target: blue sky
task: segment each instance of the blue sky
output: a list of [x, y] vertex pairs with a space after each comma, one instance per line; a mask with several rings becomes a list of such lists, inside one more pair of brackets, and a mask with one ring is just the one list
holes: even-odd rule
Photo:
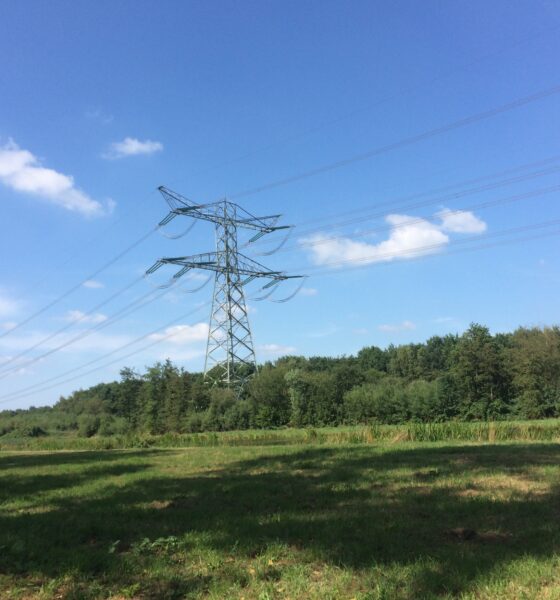
[[[11, 328], [62, 295], [151, 229], [167, 212], [156, 187], [163, 184], [200, 203], [229, 196], [256, 214], [284, 213], [284, 222], [298, 226], [284, 248], [270, 257], [256, 255], [271, 246], [255, 246], [250, 255], [272, 267], [311, 275], [300, 294], [286, 304], [250, 301], [254, 341], [260, 360], [272, 360], [284, 353], [341, 355], [354, 353], [364, 346], [421, 341], [435, 334], [463, 331], [473, 321], [486, 324], [495, 332], [559, 322], [559, 206], [559, 103], [560, 7], [556, 2], [333, 2], [329, 1], [267, 2], [27, 2], [5, 1], [0, 10], [0, 200], [2, 232], [0, 239], [0, 336], [0, 370], [0, 401], [5, 409], [51, 403], [76, 388], [114, 379], [124, 364], [138, 368], [168, 356], [191, 371], [202, 369], [211, 285], [191, 295], [174, 290], [123, 319], [39, 360], [44, 354], [104, 321], [152, 288], [142, 280], [90, 315], [91, 309], [138, 278], [158, 258], [213, 250], [214, 234], [209, 224], [198, 224], [186, 237], [170, 241], [156, 232], [108, 268], [23, 326]], [[154, 342], [150, 348], [92, 373], [82, 373]], [[448, 124], [501, 107], [495, 114], [437, 132]], [[369, 157], [314, 174], [315, 169], [369, 153]], [[547, 90], [551, 93], [512, 109], [508, 104]], [[44, 390], [39, 383], [76, 369]], [[37, 383], [35, 394], [17, 396], [18, 392]], [[168, 230], [172, 233], [187, 224], [176, 219]], [[268, 185], [303, 174], [309, 175], [284, 184]], [[80, 372], [79, 366], [112, 354]], [[132, 341], [152, 331], [157, 332], [136, 345]], [[175, 330], [165, 330], [165, 324], [175, 320]], [[56, 338], [43, 339], [67, 326]]]

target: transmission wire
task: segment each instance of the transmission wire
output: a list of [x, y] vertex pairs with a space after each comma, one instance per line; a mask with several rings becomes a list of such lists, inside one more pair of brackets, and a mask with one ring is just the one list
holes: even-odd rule
[[351, 157], [333, 162], [293, 175], [238, 192], [230, 196], [233, 199], [242, 198], [287, 185], [321, 174], [334, 170], [384, 154], [403, 147], [409, 146], [444, 133], [455, 130], [498, 115], [560, 93], [560, 85], [556, 85], [549, 88], [515, 100], [495, 108], [480, 112], [447, 124], [371, 150]]

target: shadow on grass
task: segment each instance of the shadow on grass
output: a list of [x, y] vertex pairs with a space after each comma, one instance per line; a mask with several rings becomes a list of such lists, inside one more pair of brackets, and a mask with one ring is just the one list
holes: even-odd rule
[[[373, 447], [312, 448], [287, 454], [273, 454], [233, 463], [198, 476], [163, 476], [158, 472], [120, 487], [109, 487], [96, 498], [57, 497], [49, 512], [0, 515], [0, 572], [16, 574], [31, 571], [53, 577], [72, 571], [88, 576], [123, 571], [129, 546], [145, 538], [202, 534], [203, 546], [232, 556], [255, 557], [276, 543], [305, 553], [306, 558], [359, 571], [377, 566], [416, 566], [413, 597], [468, 591], [478, 578], [498, 566], [522, 557], [544, 558], [560, 551], [559, 512], [560, 490], [557, 486], [532, 494], [524, 483], [538, 483], [536, 469], [560, 464], [560, 446], [553, 444], [401, 448], [380, 453]], [[506, 499], [490, 492], [480, 493], [472, 482], [486, 480], [489, 487], [505, 475], [514, 485]], [[25, 478], [10, 493], [31, 489], [38, 478]], [[104, 460], [106, 453], [77, 453], [84, 459]], [[182, 595], [200, 587], [195, 581], [181, 584]], [[459, 528], [477, 532], [469, 537], [449, 533]], [[144, 462], [128, 465], [132, 472], [140, 472], [148, 466]], [[60, 460], [59, 455], [40, 456], [45, 465]], [[30, 457], [6, 457], [24, 467]], [[117, 539], [123, 552], [109, 553], [109, 548]], [[118, 465], [105, 467], [107, 474], [118, 472]], [[133, 453], [109, 453], [122, 459]], [[103, 467], [90, 475], [103, 478]], [[147, 453], [135, 452], [136, 457], [147, 457]]]
[[59, 451], [55, 452], [49, 451], [39, 452], [35, 451], [11, 452], [5, 455], [0, 454], [0, 473], [11, 468], [17, 468], [17, 469], [43, 466], [50, 467], [61, 465], [78, 465], [95, 463], [121, 461], [125, 458], [131, 458], [140, 457], [144, 459], [161, 451], [157, 449], [146, 449], [144, 450], [112, 450], [90, 451]]

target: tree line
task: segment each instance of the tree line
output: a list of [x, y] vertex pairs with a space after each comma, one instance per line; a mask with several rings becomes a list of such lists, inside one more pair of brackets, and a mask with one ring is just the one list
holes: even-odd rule
[[335, 426], [345, 424], [424, 422], [560, 418], [560, 327], [519, 328], [512, 333], [491, 335], [487, 327], [474, 323], [462, 335], [433, 336], [424, 343], [389, 346], [385, 349], [374, 346], [364, 347], [356, 356], [318, 357], [287, 356], [262, 366], [248, 381], [240, 394], [226, 388], [210, 387], [199, 373], [190, 373], [168, 361], [156, 363], [141, 374], [129, 368], [122, 368], [119, 381], [102, 383], [59, 399], [53, 407], [0, 412], [0, 435], [22, 435], [37, 436], [55, 432], [90, 436], [146, 432], [151, 433], [212, 431], [259, 428]]

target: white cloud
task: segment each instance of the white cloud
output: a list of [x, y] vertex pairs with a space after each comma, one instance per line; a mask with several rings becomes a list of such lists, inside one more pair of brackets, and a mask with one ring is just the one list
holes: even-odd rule
[[164, 361], [169, 358], [173, 363], [189, 361], [205, 356], [205, 350], [187, 349], [183, 348], [179, 349], [174, 347], [172, 353], [168, 350], [160, 351], [154, 355], [154, 360], [160, 361]]
[[333, 324], [330, 324], [324, 328], [307, 334], [307, 337], [312, 338], [321, 338], [331, 336], [340, 331], [340, 327]]
[[383, 332], [395, 332], [408, 331], [416, 329], [416, 325], [410, 321], [406, 320], [401, 323], [397, 324], [383, 324], [378, 327], [379, 330]]
[[318, 294], [318, 290], [314, 288], [304, 287], [298, 292], [302, 295], [309, 297], [314, 296]]
[[0, 317], [10, 316], [18, 312], [18, 305], [15, 301], [8, 297], [0, 293]]
[[312, 259], [315, 264], [322, 265], [341, 262], [367, 264], [407, 259], [438, 252], [449, 243], [449, 237], [436, 225], [425, 219], [416, 218], [405, 215], [392, 214], [387, 216], [385, 220], [392, 227], [388, 239], [377, 244], [355, 241], [348, 238], [337, 238], [330, 239], [319, 234], [303, 240], [303, 245], [308, 245], [312, 254]]
[[98, 216], [111, 211], [114, 203], [110, 206], [105, 207], [99, 202], [91, 198], [75, 186], [73, 177], [58, 172], [53, 169], [42, 166], [40, 160], [29, 151], [20, 148], [14, 141], [10, 140], [5, 146], [0, 146], [0, 181], [6, 186], [16, 191], [39, 197], [65, 209], [77, 212], [87, 216]]
[[456, 319], [453, 317], [439, 317], [434, 319], [434, 322], [439, 324], [446, 323], [454, 322]]
[[141, 141], [136, 138], [126, 137], [123, 141], [115, 142], [111, 144], [108, 152], [103, 155], [103, 158], [110, 159], [116, 159], [129, 156], [142, 155], [149, 155], [163, 150], [163, 145], [161, 142], [149, 140]]
[[257, 351], [262, 354], [267, 355], [283, 355], [292, 354], [296, 351], [295, 347], [291, 346], [276, 344], [264, 344], [257, 347]]
[[208, 324], [203, 322], [192, 325], [178, 325], [166, 328], [163, 333], [152, 334], [149, 338], [154, 341], [163, 340], [173, 344], [187, 344], [206, 340], [208, 335]]
[[29, 359], [22, 357], [17, 358], [9, 355], [5, 355], [0, 357], [0, 367], [4, 367], [9, 362], [9, 367], [7, 370], [6, 375], [10, 377], [25, 375], [32, 373], [31, 369], [25, 368], [25, 366]]
[[1, 323], [0, 324], [0, 328], [6, 331], [7, 331], [14, 328], [17, 324], [17, 322], [13, 321], [6, 321]]
[[100, 313], [96, 313], [88, 315], [79, 310], [71, 310], [66, 313], [64, 320], [71, 322], [89, 323], [96, 324], [103, 322], [107, 320], [107, 316]]
[[105, 286], [102, 282], [95, 280], [87, 280], [83, 283], [83, 287], [85, 287], [91, 289], [97, 289], [104, 288]]
[[444, 209], [435, 214], [441, 221], [441, 228], [447, 231], [457, 233], [481, 233], [487, 230], [487, 224], [469, 211]]
[[428, 219], [397, 214], [387, 215], [385, 220], [390, 226], [389, 238], [378, 243], [370, 243], [341, 236], [331, 237], [319, 234], [300, 240], [301, 246], [309, 248], [313, 262], [318, 265], [326, 265], [333, 263], [333, 267], [342, 266], [346, 263], [367, 264], [409, 259], [438, 252], [450, 242], [449, 233], [483, 233], [487, 228], [487, 224], [470, 211], [444, 209], [434, 215], [441, 223], [432, 222]]
[[[77, 335], [76, 331], [69, 332], [59, 335], [54, 338], [43, 343], [43, 339], [51, 333], [46, 331], [35, 331], [27, 334], [17, 336], [13, 335], [0, 339], [0, 350], [4, 349], [11, 353], [16, 353], [35, 345], [41, 343], [41, 348], [37, 352], [40, 354], [71, 341]], [[95, 332], [61, 349], [61, 352], [68, 353], [75, 355], [80, 352], [105, 352], [113, 350], [131, 341], [132, 337], [128, 335], [110, 334], [99, 332]], [[26, 356], [25, 361], [29, 360]]]

